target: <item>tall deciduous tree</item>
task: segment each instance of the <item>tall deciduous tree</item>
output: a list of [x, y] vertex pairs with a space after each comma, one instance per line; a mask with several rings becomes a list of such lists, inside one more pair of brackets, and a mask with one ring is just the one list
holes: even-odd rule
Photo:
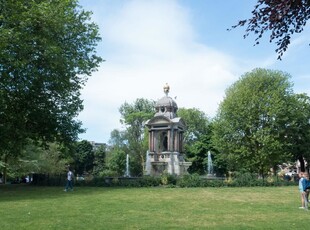
[[184, 142], [189, 145], [199, 139], [202, 135], [207, 133], [209, 129], [208, 128], [209, 123], [210, 123], [208, 118], [206, 114], [198, 109], [194, 108], [187, 109], [185, 108], [180, 108], [177, 113], [178, 113], [178, 117], [180, 117], [185, 121], [186, 125], [186, 130], [184, 136]]
[[258, 0], [257, 4], [252, 12], [252, 18], [244, 20], [239, 21], [239, 23], [235, 26], [232, 27], [234, 28], [247, 25], [245, 37], [246, 37], [251, 33], [257, 34], [256, 44], [259, 44], [259, 41], [266, 31], [271, 31], [270, 38], [270, 42], [276, 41], [275, 42], [277, 46], [276, 52], [279, 54], [278, 59], [280, 59], [283, 54], [287, 49], [290, 43], [291, 36], [296, 33], [301, 33], [307, 22], [310, 17], [310, 0]]
[[21, 0], [0, 0], [0, 128], [0, 154], [5, 160], [9, 157], [13, 157], [19, 154], [22, 145], [27, 138], [53, 142], [58, 141], [69, 143], [76, 140], [78, 134], [82, 131], [80, 122], [75, 119], [83, 107], [79, 92], [89, 76], [99, 65], [101, 58], [96, 55], [95, 48], [100, 39], [97, 25], [90, 21], [91, 13], [80, 8], [76, 0], [31, 0], [27, 1]]
[[105, 164], [106, 166], [105, 171], [102, 172], [102, 174], [105, 173], [110, 176], [112, 175], [115, 176], [121, 176], [125, 175], [126, 154], [130, 152], [127, 137], [127, 131], [125, 130], [119, 131], [121, 130], [115, 129], [110, 133], [109, 146], [107, 147], [106, 156], [106, 160]]
[[189, 169], [189, 172], [193, 173], [204, 174], [206, 171], [207, 157], [208, 153], [211, 149], [211, 145], [210, 140], [211, 136], [210, 123], [208, 118], [206, 114], [198, 109], [194, 108], [189, 109], [181, 108], [178, 111], [178, 116], [182, 118], [186, 125], [186, 130], [184, 134], [184, 146], [187, 158], [192, 162], [192, 164]]
[[110, 137], [109, 142], [108, 142], [111, 147], [111, 148], [116, 149], [125, 149], [127, 147], [126, 144], [127, 142], [126, 137], [126, 133], [125, 131], [121, 131], [117, 129], [115, 129], [110, 133]]
[[290, 105], [289, 109], [287, 111], [289, 115], [287, 116], [291, 118], [287, 123], [286, 126], [287, 131], [286, 132], [285, 140], [287, 144], [288, 149], [293, 155], [293, 160], [299, 160], [301, 169], [301, 171], [306, 171], [304, 159], [306, 162], [310, 162], [310, 102], [310, 97], [305, 94], [296, 94], [291, 98]]
[[106, 144], [102, 144], [104, 145], [98, 146], [100, 147], [94, 150], [94, 163], [93, 174], [96, 175], [100, 175], [100, 173], [104, 171], [107, 167], [106, 162], [107, 149], [107, 145]]
[[113, 176], [123, 176], [125, 175], [126, 165], [126, 154], [124, 150], [115, 148], [117, 149], [112, 149], [108, 157], [107, 161], [107, 165], [109, 169], [109, 173]]
[[74, 157], [74, 164], [76, 173], [81, 175], [85, 172], [91, 172], [94, 166], [94, 152], [93, 147], [91, 143], [85, 140], [82, 141], [77, 143], [76, 147], [76, 151]]
[[289, 80], [290, 76], [284, 72], [261, 69], [256, 69], [251, 72], [245, 74], [235, 83], [227, 89], [225, 99], [220, 105], [216, 120], [213, 126], [213, 143], [217, 148], [220, 154], [217, 157], [219, 162], [226, 162], [228, 170], [237, 170], [244, 169], [251, 172], [256, 172], [263, 175], [278, 164], [288, 161], [291, 157], [291, 153], [288, 148], [285, 140], [287, 133], [287, 126], [294, 118], [293, 114], [286, 111], [291, 109], [290, 102], [293, 95], [292, 85]]
[[119, 110], [121, 114], [121, 123], [125, 125], [126, 127], [125, 137], [127, 141], [128, 145], [129, 153], [131, 160], [131, 171], [133, 175], [142, 175], [144, 167], [145, 161], [145, 157], [147, 149], [147, 143], [145, 140], [145, 131], [144, 122], [153, 117], [155, 111], [154, 107], [156, 102], [141, 98], [138, 98], [134, 103], [130, 104], [126, 102], [121, 106]]

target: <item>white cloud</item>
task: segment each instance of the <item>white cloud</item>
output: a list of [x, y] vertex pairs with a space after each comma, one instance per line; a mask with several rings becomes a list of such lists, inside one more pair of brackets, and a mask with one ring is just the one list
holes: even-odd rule
[[97, 72], [93, 74], [82, 93], [85, 107], [79, 118], [88, 130], [86, 134], [81, 135], [81, 138], [101, 142], [107, 142], [111, 131], [116, 128], [120, 128], [119, 120], [120, 116], [118, 109], [125, 101], [132, 103], [137, 97], [156, 100], [164, 96], [162, 88], [166, 82], [170, 85], [170, 93], [172, 97], [177, 96], [176, 101], [179, 107], [191, 108], [195, 107], [207, 113], [210, 117], [214, 116], [219, 104], [223, 97], [226, 88], [240, 76], [240, 69], [236, 69], [236, 64], [231, 57], [195, 41], [195, 34], [190, 23], [190, 13], [174, 1], [126, 1], [122, 8], [112, 14], [110, 18], [106, 19], [106, 25], [104, 29], [103, 43], [108, 51], [104, 56], [105, 61]]
[[129, 1], [124, 7], [107, 21], [107, 25], [105, 30], [106, 34], [106, 39], [110, 42], [115, 45], [117, 49], [123, 53], [129, 53], [142, 54], [147, 56], [151, 55], [165, 57], [169, 56], [169, 52], [178, 52], [180, 45], [192, 40], [193, 32], [189, 23], [185, 9], [177, 5], [175, 1]]

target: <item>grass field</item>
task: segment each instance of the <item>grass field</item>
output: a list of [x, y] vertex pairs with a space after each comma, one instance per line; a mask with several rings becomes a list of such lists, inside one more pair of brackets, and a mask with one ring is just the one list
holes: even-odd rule
[[62, 187], [39, 187], [24, 185], [1, 185], [0, 190], [0, 230], [41, 229], [76, 229], [164, 229], [310, 229], [310, 211], [299, 210], [300, 202], [298, 188], [293, 186], [283, 187], [221, 188], [112, 188], [78, 187], [72, 192], [64, 192]]

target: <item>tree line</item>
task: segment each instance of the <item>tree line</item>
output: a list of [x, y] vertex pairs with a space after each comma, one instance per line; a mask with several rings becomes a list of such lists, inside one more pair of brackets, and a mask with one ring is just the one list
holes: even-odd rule
[[[302, 171], [308, 170], [305, 166], [305, 162], [310, 162], [310, 98], [305, 94], [297, 94], [293, 92], [293, 84], [290, 80], [290, 75], [281, 71], [258, 68], [244, 74], [234, 83], [226, 89], [225, 96], [218, 109], [216, 116], [212, 118], [208, 117], [204, 112], [196, 108], [179, 108], [177, 115], [183, 119], [187, 127], [184, 136], [184, 151], [187, 161], [193, 162], [188, 173], [206, 174], [207, 169], [208, 151], [212, 153], [214, 170], [220, 175], [226, 175], [230, 172], [245, 172], [254, 173], [261, 176], [265, 176], [270, 173], [277, 173], [281, 164], [299, 161]], [[125, 125], [123, 130], [112, 130], [109, 142], [101, 145], [97, 148], [87, 140], [73, 142], [69, 149], [66, 145], [55, 142], [51, 142], [44, 146], [39, 145], [36, 141], [29, 139], [27, 143], [19, 155], [10, 159], [10, 173], [18, 172], [25, 174], [26, 172], [49, 173], [63, 173], [67, 165], [72, 165], [77, 175], [87, 175], [103, 177], [108, 176], [124, 176], [126, 168], [126, 155], [129, 155], [131, 176], [143, 176], [145, 160], [148, 145], [148, 129], [143, 125], [145, 121], [153, 117], [155, 113], [155, 101], [142, 98], [138, 98], [132, 103], [126, 102], [120, 106], [119, 110], [121, 117], [120, 122]]]
[[[293, 84], [290, 80], [291, 76], [281, 71], [257, 68], [243, 75], [226, 90], [225, 97], [219, 106], [216, 116], [211, 119], [201, 110], [194, 108], [180, 108], [177, 115], [185, 121], [187, 128], [184, 137], [184, 152], [188, 161], [193, 162], [188, 172], [202, 174], [206, 173], [208, 151], [212, 152], [215, 170], [222, 175], [232, 171], [248, 172], [263, 176], [273, 171], [274, 175], [279, 169], [279, 165], [286, 163], [295, 163], [298, 159], [302, 171], [306, 170], [305, 163], [310, 161], [310, 98], [305, 94], [297, 94], [293, 92]], [[148, 134], [143, 122], [154, 115], [154, 102], [143, 99], [138, 99], [131, 104], [126, 103], [121, 106], [120, 110], [122, 117], [122, 122], [126, 125], [126, 129], [121, 131], [115, 129], [112, 133], [110, 145], [117, 154], [123, 153], [123, 159], [128, 152], [136, 164], [133, 170], [134, 175], [142, 175], [147, 148]]]

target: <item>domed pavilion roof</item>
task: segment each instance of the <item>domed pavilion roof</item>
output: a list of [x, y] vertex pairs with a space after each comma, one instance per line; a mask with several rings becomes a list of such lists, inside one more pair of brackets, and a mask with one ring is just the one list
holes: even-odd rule
[[172, 119], [176, 117], [176, 113], [178, 109], [176, 102], [170, 97], [168, 96], [170, 88], [168, 84], [166, 83], [165, 87], [164, 85], [164, 90], [165, 96], [160, 99], [157, 101], [155, 106], [156, 112], [155, 116], [164, 116], [170, 118], [168, 119]]

